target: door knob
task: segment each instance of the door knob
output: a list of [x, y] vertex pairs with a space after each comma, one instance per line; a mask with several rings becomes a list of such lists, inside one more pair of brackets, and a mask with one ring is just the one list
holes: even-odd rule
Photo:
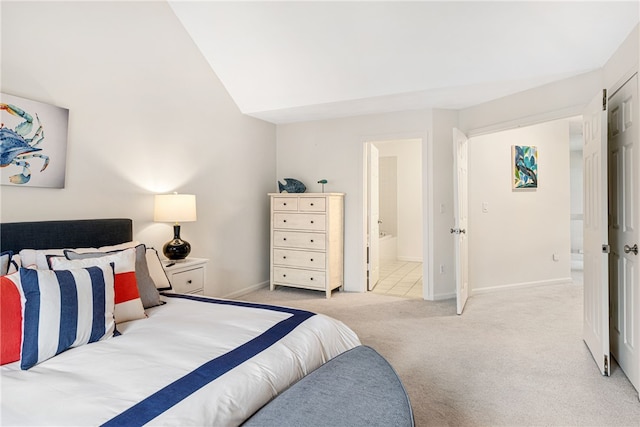
[[638, 246], [639, 245], [635, 244], [631, 247], [629, 245], [625, 245], [624, 248], [624, 252], [628, 254], [628, 253], [633, 252], [635, 256], [636, 255], [638, 254]]
[[464, 229], [451, 228], [450, 231], [451, 234], [465, 234], [466, 232], [466, 230]]

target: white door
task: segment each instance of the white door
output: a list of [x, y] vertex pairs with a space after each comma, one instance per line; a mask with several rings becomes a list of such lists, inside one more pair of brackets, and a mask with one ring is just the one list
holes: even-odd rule
[[457, 314], [462, 314], [469, 294], [468, 271], [468, 242], [467, 238], [468, 218], [468, 140], [465, 134], [454, 127], [453, 132], [454, 163], [454, 215], [455, 223], [454, 227], [451, 231], [455, 239], [454, 249], [455, 257], [456, 285], [457, 309]]
[[368, 190], [368, 254], [368, 265], [367, 286], [369, 291], [373, 290], [379, 280], [380, 269], [379, 260], [379, 184], [379, 150], [371, 143], [367, 143], [368, 184], [367, 186]]
[[640, 337], [639, 309], [640, 305], [640, 284], [638, 266], [638, 252], [640, 215], [638, 170], [640, 166], [637, 139], [639, 135], [638, 126], [638, 92], [637, 76], [636, 74], [609, 98], [609, 138], [608, 142], [609, 170], [609, 241], [611, 248], [609, 271], [610, 301], [610, 327], [611, 353], [634, 387], [639, 391], [640, 352], [638, 348]]
[[583, 159], [584, 185], [584, 224], [583, 228], [584, 250], [584, 301], [583, 338], [602, 374], [609, 375], [609, 311], [608, 258], [607, 177], [607, 122], [606, 91], [602, 92], [589, 105], [583, 114], [583, 134], [584, 138]]

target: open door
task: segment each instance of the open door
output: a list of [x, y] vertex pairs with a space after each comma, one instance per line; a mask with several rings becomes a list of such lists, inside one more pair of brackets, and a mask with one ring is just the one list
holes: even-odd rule
[[637, 186], [640, 167], [640, 155], [638, 145], [638, 79], [636, 74], [608, 99], [609, 121], [608, 155], [609, 197], [609, 240], [611, 251], [609, 258], [610, 319], [609, 328], [611, 353], [634, 387], [640, 391], [640, 329], [638, 321], [640, 314], [640, 267], [638, 245], [640, 241], [640, 199]]
[[367, 242], [368, 246], [367, 257], [367, 287], [369, 291], [373, 290], [379, 280], [380, 271], [379, 254], [379, 226], [380, 222], [379, 215], [379, 151], [372, 143], [368, 143], [367, 146], [368, 183], [367, 187], [368, 213], [368, 235]]
[[451, 231], [455, 238], [454, 250], [455, 256], [456, 286], [457, 310], [457, 314], [462, 314], [469, 294], [468, 273], [468, 242], [467, 238], [468, 216], [468, 140], [465, 134], [454, 127], [453, 132], [454, 166], [454, 212], [455, 224]]
[[583, 114], [584, 138], [583, 160], [584, 176], [584, 312], [583, 338], [602, 374], [609, 375], [610, 362], [609, 319], [608, 255], [610, 250], [608, 242], [608, 215], [607, 158], [607, 101], [606, 90], [602, 90], [589, 105]]

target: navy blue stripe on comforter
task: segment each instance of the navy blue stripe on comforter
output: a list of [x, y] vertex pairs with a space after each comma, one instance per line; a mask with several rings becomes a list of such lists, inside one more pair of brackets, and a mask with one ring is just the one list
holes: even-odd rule
[[263, 333], [244, 344], [227, 353], [209, 361], [188, 374], [170, 384], [103, 424], [106, 427], [142, 425], [147, 423], [181, 401], [227, 372], [253, 357], [277, 342], [303, 322], [316, 314], [311, 312], [291, 308], [235, 301], [211, 299], [190, 295], [163, 293], [164, 297], [187, 299], [208, 303], [239, 306], [277, 311], [291, 314], [292, 316], [281, 321]]

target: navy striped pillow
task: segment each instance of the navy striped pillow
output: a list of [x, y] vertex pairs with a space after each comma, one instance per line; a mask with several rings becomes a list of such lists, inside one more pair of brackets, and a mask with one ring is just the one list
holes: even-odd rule
[[21, 369], [25, 370], [70, 348], [112, 337], [115, 329], [114, 310], [114, 270], [112, 263], [107, 266], [55, 271], [20, 268], [20, 284], [25, 300], [23, 308], [23, 340], [21, 356]]

